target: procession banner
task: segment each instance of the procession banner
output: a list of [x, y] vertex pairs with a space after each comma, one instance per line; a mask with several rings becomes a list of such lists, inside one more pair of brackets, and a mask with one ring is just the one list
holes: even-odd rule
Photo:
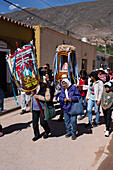
[[35, 58], [33, 51], [33, 45], [31, 44], [27, 44], [29, 45], [26, 45], [21, 48], [17, 48], [17, 50], [13, 53], [15, 54], [9, 55], [7, 56], [7, 60], [9, 67], [10, 72], [18, 88], [23, 91], [28, 92], [34, 91], [37, 88], [38, 84], [38, 71], [36, 63]]

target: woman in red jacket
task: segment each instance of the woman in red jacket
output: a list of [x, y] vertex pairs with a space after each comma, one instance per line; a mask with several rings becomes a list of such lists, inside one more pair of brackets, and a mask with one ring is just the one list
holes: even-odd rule
[[[86, 96], [87, 90], [83, 90], [83, 86], [85, 85], [89, 85], [88, 84], [87, 72], [85, 70], [81, 70], [80, 73], [80, 78], [79, 83], [77, 87], [78, 87], [82, 97], [81, 100], [81, 101], [83, 104], [85, 111], [87, 107], [87, 105], [85, 100]], [[77, 119], [81, 120], [85, 115], [85, 112], [83, 117], [83, 115], [79, 115], [81, 116]]]

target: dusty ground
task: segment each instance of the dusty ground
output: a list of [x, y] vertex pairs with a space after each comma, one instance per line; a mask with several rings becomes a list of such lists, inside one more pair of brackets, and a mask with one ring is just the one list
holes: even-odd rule
[[[16, 111], [0, 117], [0, 121], [4, 128], [5, 135], [0, 138], [0, 144], [1, 148], [0, 155], [0, 170], [21, 170], [19, 169], [26, 170], [46, 170], [44, 169], [51, 170], [68, 170], [66, 169], [75, 170], [84, 170], [95, 169], [95, 165], [97, 164], [103, 153], [105, 148], [109, 141], [109, 138], [104, 138], [104, 131], [103, 116], [100, 117], [101, 125], [92, 129], [92, 133], [85, 128], [84, 126], [87, 121], [87, 116], [84, 120], [78, 121], [78, 136], [76, 140], [72, 142], [71, 138], [67, 139], [64, 137], [65, 133], [65, 128], [63, 122], [57, 122], [58, 116], [49, 122], [49, 125], [51, 129], [51, 136], [47, 139], [42, 138], [35, 142], [32, 141], [33, 133], [31, 120], [32, 116], [31, 112], [27, 113], [23, 115], [20, 115], [20, 110]], [[44, 130], [40, 127], [41, 134]]]

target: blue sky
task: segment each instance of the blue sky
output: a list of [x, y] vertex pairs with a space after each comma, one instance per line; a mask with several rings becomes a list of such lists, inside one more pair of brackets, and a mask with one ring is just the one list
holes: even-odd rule
[[[45, 8], [49, 8], [49, 6], [43, 2], [41, 2], [44, 1], [52, 6], [59, 6], [73, 4], [81, 2], [92, 1], [94, 0], [44, 0], [40, 1], [42, 0], [7, 0], [15, 4], [20, 6], [21, 7], [25, 8], [26, 7], [35, 7], [39, 9]], [[0, 11], [1, 15], [3, 13], [15, 12], [13, 11], [19, 10], [13, 6], [11, 6], [11, 5], [7, 3], [2, 0], [0, 0]]]

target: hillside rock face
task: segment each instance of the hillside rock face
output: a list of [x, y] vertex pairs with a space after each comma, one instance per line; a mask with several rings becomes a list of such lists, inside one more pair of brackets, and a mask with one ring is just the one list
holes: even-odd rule
[[[40, 25], [45, 26], [60, 32], [67, 34], [68, 29], [69, 31], [69, 35], [77, 38], [81, 38], [85, 36], [85, 37], [90, 38], [97, 36], [104, 38], [107, 36], [113, 36], [113, 0], [96, 0], [98, 1], [87, 2], [70, 5], [60, 6], [52, 8], [48, 8], [40, 10], [34, 7], [24, 9], [34, 14], [34, 16], [21, 10], [15, 12], [4, 14], [3, 15], [9, 18], [11, 18], [17, 21], [19, 21], [29, 25]], [[43, 18], [44, 20], [40, 19]]]

